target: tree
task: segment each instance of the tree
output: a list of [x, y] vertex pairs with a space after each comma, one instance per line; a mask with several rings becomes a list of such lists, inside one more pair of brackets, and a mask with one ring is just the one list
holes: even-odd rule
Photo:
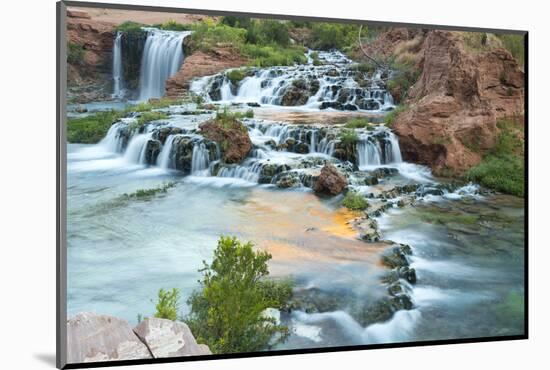
[[177, 320], [179, 305], [180, 292], [177, 288], [173, 288], [173, 289], [169, 291], [165, 291], [164, 289], [160, 289], [158, 293], [158, 300], [156, 306], [156, 312], [154, 316], [158, 318], [168, 319], [173, 321]]
[[269, 345], [285, 340], [288, 335], [288, 328], [277, 323], [275, 319], [264, 315], [266, 308], [283, 308], [291, 297], [292, 285], [289, 281], [279, 282], [265, 280], [269, 273], [267, 263], [271, 256], [268, 252], [255, 252], [250, 242], [243, 244], [234, 237], [220, 237], [211, 265], [204, 262], [204, 268], [199, 270], [204, 275], [200, 281], [202, 289], [193, 293], [188, 301], [191, 311], [186, 320], [198, 342], [206, 343], [214, 353], [252, 352], [264, 349]]

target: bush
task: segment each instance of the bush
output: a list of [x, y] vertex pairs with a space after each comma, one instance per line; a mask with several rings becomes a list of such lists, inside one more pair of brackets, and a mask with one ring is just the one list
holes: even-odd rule
[[174, 288], [169, 291], [165, 291], [164, 289], [160, 289], [158, 293], [158, 300], [156, 306], [156, 312], [154, 316], [157, 318], [168, 319], [168, 320], [177, 321], [178, 316], [180, 293], [178, 289]]
[[352, 24], [348, 24], [328, 23], [322, 22], [320, 23], [315, 23], [312, 28], [311, 47], [315, 49], [327, 50], [334, 49], [339, 49], [343, 50], [348, 49], [357, 43], [358, 34], [359, 30], [359, 26]]
[[169, 20], [164, 23], [152, 26], [163, 30], [176, 31], [187, 31], [192, 29], [192, 27], [193, 26], [180, 23], [174, 20]]
[[113, 110], [111, 111], [103, 111], [88, 115], [88, 116], [76, 118], [69, 118], [67, 125], [67, 140], [71, 143], [80, 143], [91, 144], [99, 142], [107, 133], [111, 125], [123, 115], [119, 112]]
[[146, 25], [139, 23], [130, 21], [126, 21], [116, 27], [116, 31], [124, 32], [129, 33], [134, 33], [143, 32], [142, 27], [146, 27]]
[[245, 29], [231, 27], [221, 23], [214, 23], [210, 20], [207, 20], [194, 25], [193, 26], [194, 33], [190, 37], [190, 47], [192, 51], [197, 50], [208, 51], [215, 47], [222, 46], [232, 46], [238, 48], [244, 45], [246, 33]]
[[366, 209], [369, 205], [366, 199], [361, 195], [354, 192], [348, 192], [344, 198], [342, 203], [344, 207], [345, 207], [351, 210], [358, 211]]
[[234, 69], [226, 73], [226, 77], [235, 85], [236, 85], [242, 80], [246, 77], [250, 75], [249, 71], [245, 69]]
[[524, 163], [524, 143], [514, 121], [498, 121], [498, 126], [500, 130], [495, 147], [485, 156], [479, 165], [470, 169], [466, 176], [468, 180], [477, 182], [489, 188], [505, 193], [523, 197], [524, 195], [524, 180], [525, 176]]
[[231, 16], [225, 16], [221, 18], [220, 23], [231, 27], [241, 28], [248, 29], [250, 26], [251, 22], [252, 22], [250, 18], [245, 17]]
[[358, 136], [356, 132], [352, 129], [345, 129], [341, 131], [339, 138], [343, 146], [351, 146], [356, 144], [358, 140]]
[[197, 340], [208, 345], [213, 353], [232, 353], [261, 351], [271, 344], [285, 340], [288, 335], [288, 328], [277, 324], [274, 319], [266, 316], [263, 311], [269, 308], [284, 308], [291, 296], [292, 284], [286, 282], [281, 285], [277, 282], [264, 280], [269, 274], [267, 262], [272, 258], [268, 252], [255, 252], [250, 242], [244, 244], [233, 237], [220, 237], [211, 265], [204, 262], [204, 268], [199, 271], [203, 274], [200, 291], [195, 291], [188, 300], [191, 310], [186, 321]]
[[141, 114], [137, 120], [137, 127], [140, 127], [152, 121], [154, 121], [168, 118], [168, 114], [158, 111], [146, 111]]
[[500, 34], [496, 36], [502, 41], [503, 45], [512, 55], [518, 62], [522, 67], [524, 64], [525, 58], [524, 39], [524, 35], [506, 34]]
[[83, 46], [77, 43], [68, 41], [67, 46], [67, 62], [71, 64], [81, 64], [83, 63], [84, 55], [85, 51]]
[[387, 127], [391, 127], [392, 126], [395, 119], [400, 113], [406, 110], [407, 110], [408, 106], [406, 105], [399, 105], [393, 110], [387, 113], [384, 118], [384, 122]]
[[251, 44], [247, 44], [241, 47], [242, 53], [250, 58], [251, 60], [250, 64], [258, 67], [281, 66], [288, 66], [296, 64], [304, 64], [307, 62], [307, 58], [304, 54], [304, 49], [301, 47], [283, 48], [276, 45], [264, 46]]

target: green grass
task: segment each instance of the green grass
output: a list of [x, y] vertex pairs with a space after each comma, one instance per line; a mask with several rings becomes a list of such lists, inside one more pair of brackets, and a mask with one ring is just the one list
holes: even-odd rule
[[146, 102], [141, 102], [137, 104], [126, 107], [123, 112], [125, 113], [136, 112], [145, 112], [150, 111], [154, 109], [159, 109], [166, 108], [172, 105], [182, 104], [184, 101], [180, 99], [176, 99], [165, 97], [158, 99], [151, 99]]
[[406, 105], [398, 105], [395, 109], [387, 113], [385, 117], [384, 118], [384, 122], [387, 127], [391, 127], [393, 124], [395, 119], [400, 113], [405, 111], [409, 107]]
[[304, 54], [304, 48], [299, 46], [285, 48], [275, 44], [269, 45], [265, 45], [245, 44], [240, 49], [242, 53], [250, 59], [250, 65], [258, 67], [281, 66], [288, 66], [296, 64], [304, 64], [307, 62], [307, 58]]
[[163, 30], [174, 31], [187, 31], [192, 29], [192, 26], [190, 25], [180, 23], [174, 20], [169, 20], [161, 24], [156, 24], [152, 26]]
[[227, 78], [235, 85], [236, 85], [246, 77], [250, 75], [250, 71], [247, 69], [234, 69], [226, 73]]
[[83, 63], [84, 55], [85, 51], [83, 46], [77, 43], [68, 41], [70, 42], [67, 42], [67, 62], [71, 64], [81, 64]]
[[348, 121], [345, 125], [345, 127], [350, 129], [363, 128], [368, 127], [370, 124], [368, 119], [367, 118], [357, 117], [358, 118], [353, 118]]
[[488, 188], [512, 195], [523, 197], [525, 192], [524, 185], [525, 174], [524, 163], [524, 143], [522, 137], [521, 130], [513, 121], [503, 120], [498, 123], [499, 131], [496, 144], [492, 150], [484, 156], [480, 164], [470, 169], [466, 175], [467, 180], [479, 183]]
[[440, 212], [435, 210], [433, 211], [420, 211], [419, 215], [421, 220], [428, 223], [441, 225], [445, 225], [449, 223], [456, 223], [468, 225], [472, 225], [478, 222], [479, 218], [475, 215], [464, 214], [459, 212]]
[[506, 34], [498, 34], [497, 36], [502, 42], [504, 46], [512, 55], [518, 62], [520, 66], [524, 66], [525, 58], [524, 39], [524, 35]]
[[91, 144], [99, 142], [106, 134], [113, 122], [114, 122], [122, 116], [121, 112], [113, 111], [102, 111], [84, 117], [74, 118], [69, 118], [67, 126], [67, 140], [71, 143], [82, 143]]
[[143, 32], [142, 27], [146, 27], [146, 25], [139, 23], [130, 21], [126, 21], [116, 27], [116, 31], [131, 33]]
[[[243, 112], [231, 112], [226, 105], [222, 110], [217, 111], [216, 114], [215, 120], [225, 127], [233, 126], [234, 122], [244, 118], [254, 118], [254, 112], [251, 108]], [[246, 128], [239, 122], [239, 126], [243, 126], [246, 130]]]
[[128, 200], [134, 199], [141, 200], [148, 199], [158, 194], [167, 193], [167, 190], [176, 186], [176, 182], [169, 182], [163, 184], [159, 187], [146, 189], [139, 189], [132, 193], [126, 193], [121, 196], [121, 199]]
[[154, 121], [168, 118], [168, 114], [158, 111], [146, 111], [141, 114], [137, 120], [136, 125], [137, 127], [141, 127], [146, 124], [152, 121]]
[[342, 203], [344, 207], [345, 207], [351, 210], [358, 211], [366, 209], [369, 205], [366, 199], [361, 195], [354, 192], [348, 192], [344, 198]]

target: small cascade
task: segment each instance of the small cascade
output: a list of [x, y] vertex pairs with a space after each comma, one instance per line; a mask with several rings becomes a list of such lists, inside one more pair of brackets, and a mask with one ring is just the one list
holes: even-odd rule
[[252, 162], [246, 163], [246, 162], [241, 165], [235, 165], [221, 168], [217, 176], [227, 178], [235, 178], [244, 180], [248, 182], [258, 183], [262, 167], [260, 162]]
[[147, 100], [151, 98], [159, 98], [163, 96], [165, 91], [165, 84], [166, 80], [177, 72], [181, 66], [184, 58], [182, 42], [184, 38], [191, 34], [190, 30], [181, 32], [175, 31], [166, 31], [153, 28], [144, 28], [147, 32], [147, 37], [144, 48], [141, 65], [140, 76], [140, 85], [139, 100]]
[[157, 165], [162, 168], [165, 169], [174, 168], [173, 162], [173, 158], [171, 157], [172, 147], [173, 142], [176, 135], [169, 135], [167, 138], [157, 159]]
[[393, 163], [401, 163], [402, 159], [398, 139], [392, 132], [386, 129], [380, 129], [372, 133], [361, 134], [356, 147], [357, 151], [357, 164], [360, 169], [370, 166], [374, 166]]
[[359, 141], [357, 145], [357, 160], [359, 169], [369, 166], [374, 166], [382, 164], [381, 157], [381, 149], [378, 143], [367, 139]]
[[328, 140], [327, 138], [323, 138], [319, 143], [318, 150], [319, 153], [322, 153], [331, 156], [334, 154], [335, 146], [335, 141], [333, 140]]
[[112, 125], [109, 129], [105, 137], [98, 143], [109, 151], [115, 153], [119, 153], [123, 151], [123, 144], [121, 139], [120, 130], [125, 124], [118, 122]]
[[317, 129], [316, 131], [315, 129], [310, 131], [310, 153], [312, 153], [316, 152], [316, 137]]
[[123, 74], [122, 51], [122, 40], [123, 32], [117, 32], [113, 48], [113, 64], [112, 68], [113, 86], [113, 92], [112, 96], [119, 99], [123, 98], [125, 94], [124, 85]]
[[319, 58], [323, 63], [315, 65], [310, 57], [307, 65], [282, 66], [252, 70], [249, 75], [237, 83], [233, 83], [224, 73], [201, 78], [192, 83], [191, 90], [196, 93], [204, 96], [207, 100], [214, 101], [245, 103], [251, 102], [268, 105], [299, 106], [311, 109], [322, 109], [374, 111], [378, 112], [394, 109], [394, 102], [392, 96], [385, 88], [385, 76], [383, 71], [375, 71], [371, 73], [360, 72], [346, 56], [338, 51], [318, 51]]
[[209, 163], [210, 161], [209, 156], [209, 152], [206, 147], [204, 143], [200, 142], [195, 142], [193, 147], [191, 169], [191, 174], [196, 175], [205, 175], [205, 170], [209, 170]]
[[124, 158], [127, 162], [131, 163], [144, 164], [146, 163], [145, 157], [147, 145], [148, 141], [152, 138], [152, 133], [145, 133], [143, 134], [136, 134], [131, 138], [127, 148], [124, 154]]

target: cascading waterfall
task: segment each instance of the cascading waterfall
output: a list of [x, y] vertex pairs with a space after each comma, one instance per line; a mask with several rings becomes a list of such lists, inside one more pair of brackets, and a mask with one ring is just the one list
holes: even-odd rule
[[124, 154], [124, 158], [128, 163], [146, 164], [145, 157], [146, 148], [148, 141], [152, 138], [152, 133], [145, 133], [143, 134], [136, 134], [131, 138], [127, 148]]
[[124, 124], [121, 122], [117, 122], [110, 127], [105, 137], [101, 140], [99, 144], [111, 152], [116, 153], [122, 152], [123, 149], [119, 131]]
[[[207, 100], [214, 101], [248, 103], [252, 102], [269, 105], [281, 105], [300, 106], [311, 109], [361, 110], [366, 111], [386, 111], [394, 108], [394, 102], [392, 96], [385, 88], [383, 72], [377, 71], [367, 74], [354, 69], [350, 60], [343, 54], [337, 51], [319, 51], [319, 58], [327, 64], [314, 65], [310, 57], [308, 65], [297, 65], [285, 67], [275, 67], [253, 70], [251, 74], [238, 83], [234, 83], [224, 74], [203, 77], [193, 82], [190, 89], [194, 92], [203, 95]], [[301, 97], [296, 101], [296, 96]]]
[[[374, 134], [364, 134], [360, 135], [356, 148], [357, 148], [357, 162], [359, 168], [363, 169], [369, 166], [375, 166], [383, 164], [396, 163], [401, 163], [402, 159], [398, 139], [393, 133], [385, 129]], [[383, 135], [382, 139], [379, 135]]]
[[206, 148], [205, 144], [201, 142], [196, 142], [193, 147], [191, 169], [191, 173], [194, 175], [199, 175], [204, 173], [209, 167], [209, 163], [210, 161], [209, 156], [209, 152]]
[[157, 165], [162, 168], [165, 169], [173, 168], [173, 161], [171, 157], [172, 147], [173, 142], [176, 135], [169, 135], [167, 138], [157, 159]]
[[179, 32], [177, 31], [167, 31], [154, 28], [144, 28], [148, 33], [144, 48], [141, 65], [140, 78], [140, 87], [139, 100], [147, 100], [151, 98], [159, 98], [163, 96], [165, 91], [165, 84], [166, 80], [177, 72], [181, 66], [184, 58], [182, 42], [192, 32], [188, 31]]
[[122, 32], [118, 31], [115, 40], [113, 48], [113, 64], [112, 68], [113, 86], [113, 98], [124, 98], [124, 85], [123, 74], [122, 51]]

